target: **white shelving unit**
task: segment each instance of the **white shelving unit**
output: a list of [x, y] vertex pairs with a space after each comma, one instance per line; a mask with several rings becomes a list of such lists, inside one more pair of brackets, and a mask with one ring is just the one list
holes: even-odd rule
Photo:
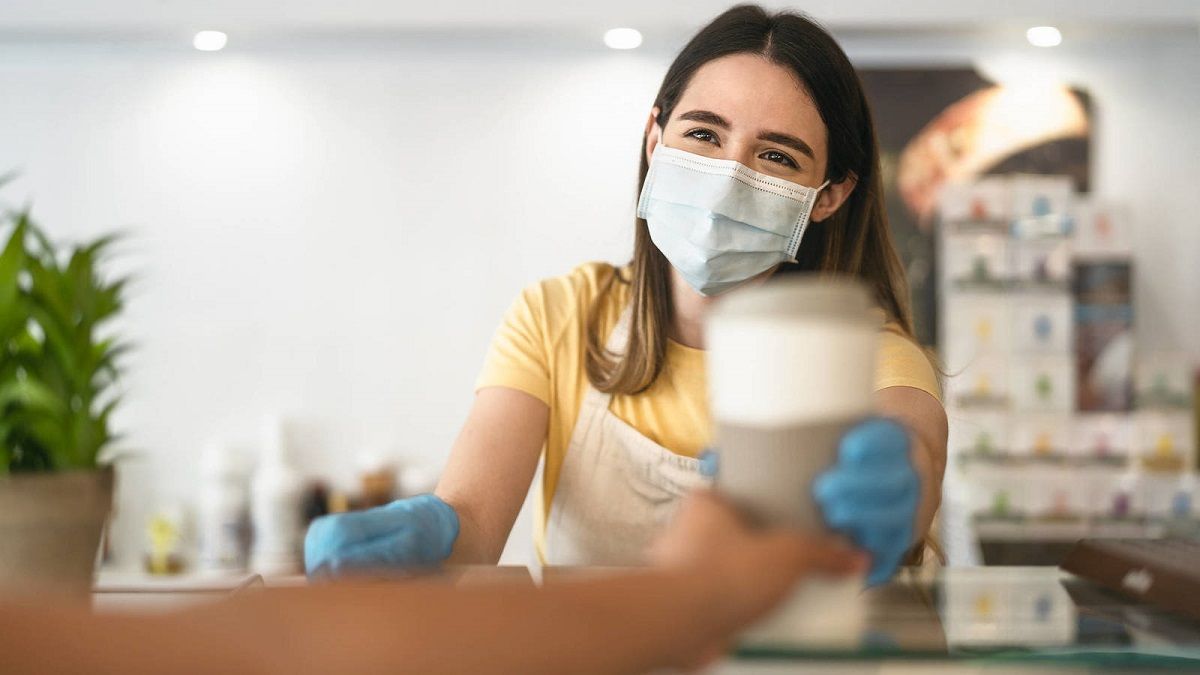
[[[1178, 359], [1142, 357], [1137, 389], [1141, 410], [1129, 410], [1128, 396], [1115, 395], [1105, 411], [1080, 410], [1080, 401], [1094, 408], [1095, 371], [1110, 377], [1103, 386], [1132, 388], [1134, 353], [1116, 340], [1103, 351], [1103, 368], [1080, 355], [1080, 338], [1093, 339], [1086, 312], [1076, 303], [1081, 273], [1089, 284], [1092, 261], [1100, 261], [1099, 274], [1124, 270], [1127, 291], [1129, 271], [1128, 235], [1115, 211], [1076, 197], [1067, 176], [991, 176], [972, 183], [947, 186], [939, 203], [939, 352], [947, 374], [945, 401], [950, 422], [949, 460], [942, 520], [951, 524], [944, 533], [951, 563], [981, 563], [980, 543], [1019, 543], [1072, 542], [1084, 536], [1161, 536], [1176, 529], [1195, 529], [1194, 490], [1181, 476], [1195, 470], [1195, 445], [1190, 408], [1191, 381]], [[1075, 334], [1081, 321], [1085, 336]]]

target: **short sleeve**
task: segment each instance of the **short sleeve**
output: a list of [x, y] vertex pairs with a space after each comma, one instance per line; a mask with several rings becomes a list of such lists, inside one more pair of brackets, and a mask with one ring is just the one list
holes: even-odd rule
[[936, 372], [928, 356], [913, 340], [886, 325], [879, 335], [875, 390], [896, 386], [907, 386], [925, 391], [941, 402], [941, 389]]
[[476, 381], [475, 390], [496, 386], [509, 387], [527, 393], [550, 405], [550, 369], [544, 294], [541, 285], [534, 285], [525, 289], [508, 309], [490, 344], [482, 371]]

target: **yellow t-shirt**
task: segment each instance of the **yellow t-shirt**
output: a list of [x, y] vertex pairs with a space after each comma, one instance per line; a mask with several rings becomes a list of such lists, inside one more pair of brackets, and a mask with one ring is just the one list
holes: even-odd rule
[[[510, 307], [491, 344], [475, 390], [495, 386], [509, 387], [529, 394], [548, 404], [550, 411], [540, 508], [535, 514], [535, 540], [539, 555], [544, 557], [543, 544], [545, 525], [568, 444], [588, 385], [585, 367], [588, 313], [593, 301], [615, 268], [607, 263], [587, 263], [560, 277], [545, 280], [526, 288]], [[704, 352], [669, 340], [665, 367], [649, 390], [637, 395], [614, 395], [610, 411], [654, 442], [678, 454], [694, 457], [707, 446], [711, 434]], [[876, 390], [894, 386], [911, 386], [941, 398], [936, 374], [922, 350], [893, 326], [885, 326], [880, 335], [876, 372]], [[630, 298], [630, 285], [616, 281], [599, 308], [601, 335], [608, 336]]]

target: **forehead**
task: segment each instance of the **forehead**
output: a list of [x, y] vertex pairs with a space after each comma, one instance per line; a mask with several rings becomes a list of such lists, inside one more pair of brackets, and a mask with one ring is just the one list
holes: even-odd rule
[[755, 134], [761, 131], [781, 132], [802, 138], [820, 155], [824, 154], [826, 143], [826, 130], [815, 105], [805, 89], [793, 72], [761, 56], [752, 54], [734, 54], [713, 60], [700, 67], [693, 75], [672, 114], [676, 115], [698, 109], [716, 112], [731, 123], [735, 133]]

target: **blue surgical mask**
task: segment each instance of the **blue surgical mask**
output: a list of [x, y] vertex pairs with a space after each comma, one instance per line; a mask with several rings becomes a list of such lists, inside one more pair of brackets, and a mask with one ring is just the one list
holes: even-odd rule
[[710, 158], [659, 144], [654, 151], [638, 204], [637, 215], [647, 221], [653, 242], [681, 275], [698, 292], [707, 296], [720, 294], [783, 262], [793, 262], [818, 194], [829, 181], [814, 189], [755, 171], [735, 161]]

